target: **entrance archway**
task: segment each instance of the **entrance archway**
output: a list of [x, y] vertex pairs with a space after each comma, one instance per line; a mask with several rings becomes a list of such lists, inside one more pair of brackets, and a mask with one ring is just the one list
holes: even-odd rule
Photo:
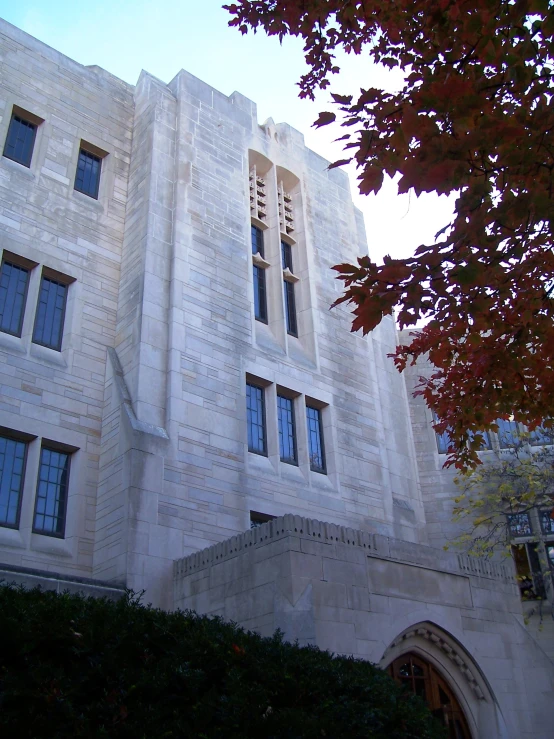
[[446, 727], [448, 739], [472, 739], [465, 715], [454, 693], [446, 680], [435, 667], [420, 656], [410, 652], [397, 657], [389, 666], [388, 671], [393, 679], [424, 700], [433, 714]]

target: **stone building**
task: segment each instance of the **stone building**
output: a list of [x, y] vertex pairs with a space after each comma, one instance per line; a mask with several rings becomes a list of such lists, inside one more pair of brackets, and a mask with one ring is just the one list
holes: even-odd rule
[[553, 723], [553, 664], [525, 629], [512, 569], [442, 552], [436, 530], [427, 524], [433, 493], [421, 480], [405, 382], [386, 357], [398, 340], [390, 318], [366, 338], [351, 334], [348, 309], [328, 309], [341, 291], [330, 266], [368, 252], [361, 214], [352, 206], [347, 177], [304, 146], [302, 135], [286, 124], [257, 123], [255, 104], [236, 92], [229, 98], [182, 70], [168, 85], [144, 72], [133, 87], [97, 67], [84, 67], [1, 21], [0, 219], [2, 256], [0, 282], [0, 560], [4, 579], [115, 595], [125, 586], [146, 592], [146, 599], [163, 608], [188, 607], [230, 618], [267, 635], [280, 627], [288, 638], [372, 660], [417, 691], [423, 689], [453, 737], [548, 737]]

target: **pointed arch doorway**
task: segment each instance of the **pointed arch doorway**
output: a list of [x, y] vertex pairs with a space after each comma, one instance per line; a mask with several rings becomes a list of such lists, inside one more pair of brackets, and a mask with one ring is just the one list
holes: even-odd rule
[[415, 653], [409, 652], [395, 659], [387, 669], [393, 679], [421, 698], [426, 702], [434, 716], [446, 727], [448, 739], [473, 739], [462, 709], [454, 693], [443, 676], [439, 673], [435, 667]]

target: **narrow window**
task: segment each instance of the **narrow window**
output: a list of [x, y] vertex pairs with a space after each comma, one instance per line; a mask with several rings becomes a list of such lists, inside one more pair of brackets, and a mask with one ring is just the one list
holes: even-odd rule
[[[283, 283], [284, 289], [285, 315], [287, 334], [298, 337], [295, 297], [295, 288], [293, 282], [284, 279]], [[293, 274], [292, 253], [291, 245], [281, 240], [282, 264], [283, 271], [288, 269]]]
[[25, 466], [26, 446], [24, 442], [0, 435], [0, 526], [17, 528], [19, 524], [19, 518]]
[[281, 461], [290, 464], [297, 465], [297, 456], [296, 433], [294, 410], [294, 400], [277, 394], [278, 419], [279, 437], [280, 457]]
[[554, 534], [554, 519], [552, 516], [552, 509], [540, 511], [541, 526], [543, 533], [548, 534]]
[[18, 336], [21, 334], [30, 270], [3, 259], [0, 271], [0, 331]]
[[[483, 438], [483, 441], [480, 448], [482, 450], [491, 450], [492, 448], [489, 433], [485, 431], [481, 431], [480, 434]], [[469, 431], [469, 439], [472, 440], [475, 432]]]
[[89, 196], [94, 199], [98, 199], [99, 185], [102, 159], [86, 150], [81, 147], [79, 154], [74, 189]]
[[310, 465], [310, 469], [315, 472], [326, 474], [325, 456], [324, 449], [322, 421], [321, 410], [310, 406], [306, 406], [306, 411], [309, 451]]
[[508, 448], [516, 446], [518, 431], [517, 423], [512, 420], [505, 420], [500, 418], [496, 420], [498, 427], [498, 437], [500, 448]]
[[[435, 432], [436, 439], [438, 452], [440, 454], [444, 454], [448, 453], [448, 449], [451, 442], [450, 435], [447, 431], [440, 433]], [[433, 410], [433, 422], [437, 423], [439, 419]]]
[[70, 454], [44, 447], [41, 451], [33, 532], [62, 537], [64, 536], [70, 460]]
[[[253, 269], [254, 298], [255, 319], [265, 323], [268, 321], [267, 310], [266, 281], [264, 269], [254, 264]], [[252, 224], [251, 229], [251, 233], [252, 255], [258, 254], [264, 259], [264, 248], [263, 231]]]
[[247, 407], [248, 451], [262, 455], [267, 455], [266, 439], [265, 418], [264, 388], [248, 383], [246, 384]]
[[36, 134], [37, 125], [25, 119], [16, 113], [12, 113], [4, 149], [3, 156], [19, 163], [26, 167], [30, 167]]
[[62, 340], [68, 285], [42, 275], [41, 283], [33, 336], [33, 342], [60, 351]]
[[516, 577], [520, 591], [521, 599], [526, 600], [545, 599], [544, 581], [537, 550], [537, 544], [533, 543], [526, 544], [512, 545], [512, 551], [516, 572]]

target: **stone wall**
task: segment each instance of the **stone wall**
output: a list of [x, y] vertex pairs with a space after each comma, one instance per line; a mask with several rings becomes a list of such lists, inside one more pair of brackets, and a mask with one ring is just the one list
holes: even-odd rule
[[[0, 528], [0, 559], [6, 564], [58, 571], [81, 576], [91, 575], [95, 529], [95, 515], [107, 348], [114, 343], [133, 114], [133, 88], [98, 67], [84, 67], [0, 20], [1, 75], [0, 108], [0, 141], [3, 148], [14, 105], [43, 121], [38, 127], [30, 168], [0, 156], [0, 257], [11, 254], [32, 263], [21, 337], [0, 333], [0, 427], [23, 435], [28, 442], [25, 477], [19, 529]], [[40, 451], [42, 440], [72, 449], [66, 531], [63, 539], [31, 533]], [[42, 268], [53, 270], [70, 281], [61, 352], [31, 342]], [[73, 189], [81, 140], [105, 152], [98, 201]]]
[[476, 737], [550, 737], [554, 713], [551, 696], [554, 685], [554, 667], [522, 626], [521, 605], [510, 567], [484, 562], [381, 536], [291, 515], [282, 517], [220, 544], [182, 559], [175, 564], [175, 606], [227, 618], [268, 636], [279, 627], [287, 639], [367, 659], [385, 666], [402, 653], [414, 651], [433, 663], [452, 685]]

